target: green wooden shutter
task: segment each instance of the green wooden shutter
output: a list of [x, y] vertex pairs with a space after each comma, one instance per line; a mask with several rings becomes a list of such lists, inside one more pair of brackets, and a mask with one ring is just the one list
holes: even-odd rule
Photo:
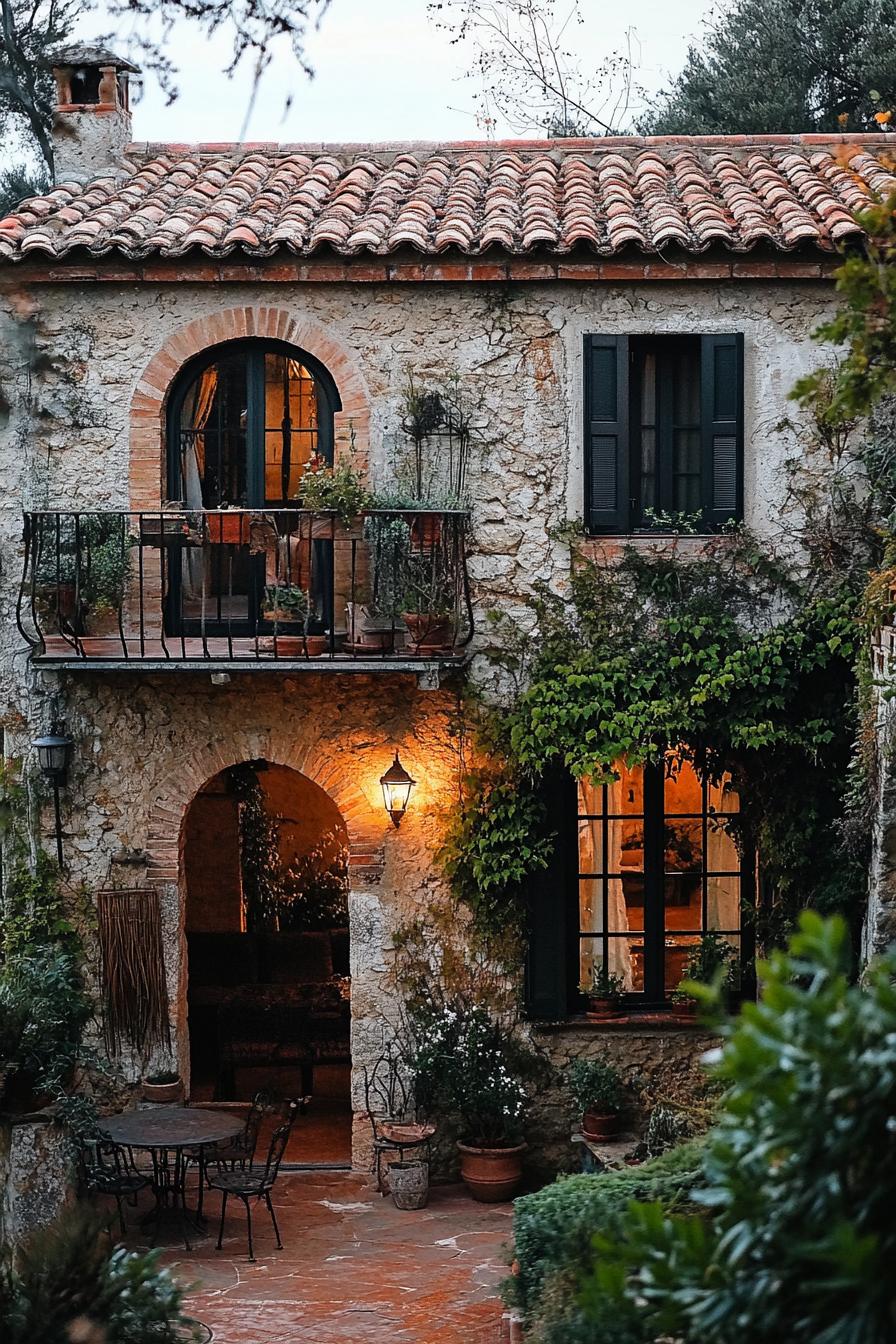
[[743, 518], [743, 336], [739, 334], [725, 335], [706, 335], [701, 338], [701, 417], [704, 520], [709, 527], [720, 527], [730, 520]]
[[586, 335], [584, 347], [586, 493], [586, 513], [589, 531], [624, 534], [629, 531], [629, 342], [627, 336]]
[[525, 998], [528, 1015], [535, 1019], [557, 1020], [568, 1015], [573, 986], [570, 971], [575, 964], [574, 951], [578, 935], [576, 908], [578, 874], [576, 785], [564, 770], [547, 773], [543, 781], [549, 826], [555, 835], [549, 867], [533, 876], [528, 885], [527, 898], [529, 922], [529, 937], [525, 971]]

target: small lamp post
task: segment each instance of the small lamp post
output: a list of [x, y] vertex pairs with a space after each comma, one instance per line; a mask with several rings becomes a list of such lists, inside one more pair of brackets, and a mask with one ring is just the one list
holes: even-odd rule
[[393, 763], [380, 779], [385, 807], [395, 827], [399, 827], [408, 806], [410, 794], [416, 782], [407, 772], [401, 764], [397, 750]]
[[64, 868], [59, 790], [66, 776], [70, 753], [74, 742], [64, 731], [64, 723], [60, 720], [54, 720], [49, 733], [35, 739], [32, 744], [37, 753], [40, 770], [53, 784], [55, 825], [57, 856], [60, 869]]

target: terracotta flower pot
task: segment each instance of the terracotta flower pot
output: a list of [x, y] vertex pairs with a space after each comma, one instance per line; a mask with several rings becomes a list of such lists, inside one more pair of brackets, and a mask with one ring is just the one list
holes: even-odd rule
[[676, 1015], [691, 1019], [695, 1019], [697, 1015], [698, 1005], [696, 1000], [690, 999], [678, 1001], [673, 1004], [673, 1008]]
[[144, 1080], [142, 1084], [142, 1096], [144, 1101], [156, 1104], [174, 1104], [182, 1101], [184, 1092], [183, 1080], [179, 1078], [173, 1082], [163, 1083], [154, 1083]]
[[441, 650], [453, 647], [454, 639], [451, 619], [426, 613], [415, 613], [407, 612], [402, 614], [402, 619], [408, 629], [411, 644], [416, 651]]
[[425, 550], [431, 548], [441, 540], [443, 518], [438, 514], [425, 514], [416, 515], [411, 525], [411, 539], [414, 547]]
[[328, 650], [329, 642], [327, 635], [319, 634], [312, 635], [310, 634], [305, 637], [305, 643], [307, 655], [310, 658], [320, 657]]
[[213, 512], [208, 514], [208, 532], [210, 543], [217, 544], [249, 545], [250, 537], [250, 522], [249, 515], [238, 510]]
[[470, 1194], [476, 1201], [492, 1203], [509, 1200], [519, 1186], [522, 1176], [522, 1156], [528, 1146], [524, 1143], [510, 1148], [480, 1148], [458, 1141], [458, 1149], [461, 1155], [461, 1174]]
[[612, 1138], [618, 1134], [620, 1127], [620, 1118], [618, 1113], [589, 1109], [584, 1112], [581, 1123], [582, 1133], [585, 1138], [593, 1140], [604, 1140]]

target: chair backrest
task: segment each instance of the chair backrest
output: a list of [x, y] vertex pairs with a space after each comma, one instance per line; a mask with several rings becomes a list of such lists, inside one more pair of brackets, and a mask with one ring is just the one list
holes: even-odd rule
[[78, 1141], [78, 1163], [82, 1180], [89, 1183], [100, 1178], [108, 1178], [121, 1174], [124, 1168], [123, 1156], [117, 1145], [98, 1136], [81, 1136]]
[[257, 1145], [261, 1124], [266, 1113], [271, 1110], [273, 1105], [271, 1097], [262, 1090], [255, 1094], [245, 1123], [240, 1146], [251, 1162], [254, 1156]]
[[364, 1065], [365, 1108], [375, 1136], [377, 1119], [401, 1122], [416, 1119], [412, 1095], [403, 1076], [400, 1056], [390, 1043], [369, 1071]]
[[270, 1188], [275, 1182], [299, 1108], [297, 1102], [289, 1102], [288, 1119], [274, 1131], [270, 1143], [262, 1183], [263, 1188]]

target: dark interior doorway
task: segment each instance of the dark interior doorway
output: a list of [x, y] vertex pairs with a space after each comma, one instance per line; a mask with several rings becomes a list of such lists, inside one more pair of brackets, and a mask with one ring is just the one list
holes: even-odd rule
[[185, 821], [184, 860], [192, 1103], [247, 1104], [259, 1091], [280, 1099], [310, 1094], [308, 1115], [297, 1125], [286, 1156], [290, 1162], [348, 1164], [351, 1158], [350, 1015], [347, 836], [339, 810], [327, 794], [308, 778], [288, 768], [254, 760], [215, 775], [194, 798]]

